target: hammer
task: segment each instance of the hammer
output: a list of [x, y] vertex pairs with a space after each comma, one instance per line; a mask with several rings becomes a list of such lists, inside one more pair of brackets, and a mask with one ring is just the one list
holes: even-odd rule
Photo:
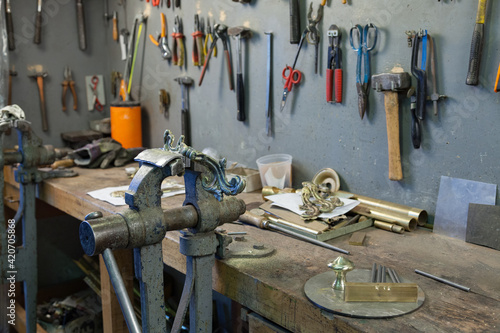
[[237, 105], [237, 120], [241, 121], [245, 121], [244, 99], [244, 84], [242, 72], [242, 64], [241, 39], [251, 37], [251, 33], [249, 29], [245, 27], [241, 26], [237, 26], [228, 29], [228, 35], [235, 37], [237, 41], [237, 52], [238, 56], [237, 61], [237, 75], [236, 73], [237, 81], [236, 93]]
[[189, 112], [188, 87], [194, 83], [194, 80], [189, 77], [186, 76], [182, 77], [178, 77], [173, 80], [177, 81], [181, 86], [181, 98], [182, 102], [181, 119], [181, 133], [184, 137], [184, 142], [188, 145], [192, 142], [190, 141], [189, 120]]
[[411, 78], [409, 74], [405, 72], [393, 73], [395, 72], [372, 75], [372, 81], [373, 89], [384, 92], [384, 100], [386, 116], [389, 162], [389, 179], [398, 181], [403, 179], [400, 150], [399, 129], [399, 109], [398, 92], [406, 90], [411, 86]]
[[48, 125], [46, 109], [43, 85], [43, 79], [48, 76], [47, 72], [36, 72], [38, 73], [27, 75], [30, 77], [36, 80], [38, 87], [40, 99], [40, 105], [42, 120], [42, 127], [43, 131], [48, 131]]

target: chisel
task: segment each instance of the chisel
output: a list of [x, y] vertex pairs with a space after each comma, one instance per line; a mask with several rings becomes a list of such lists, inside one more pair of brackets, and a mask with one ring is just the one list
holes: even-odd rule
[[11, 5], [10, 0], [6, 0], [5, 6], [6, 20], [6, 24], [8, 39], [8, 46], [9, 50], [14, 50], [15, 48], [15, 42], [13, 30], [13, 25], [11, 9]]
[[83, 0], [77, 0], [76, 4], [77, 8], [77, 18], [78, 32], [79, 46], [81, 50], [85, 50], [86, 49], [86, 45], [85, 24], [85, 17], [84, 13]]
[[35, 30], [34, 43], [36, 44], [40, 44], [41, 40], [41, 25], [42, 17], [41, 13], [42, 7], [42, 0], [37, 0], [37, 11], [35, 21]]
[[478, 85], [479, 81], [479, 71], [483, 45], [484, 39], [484, 27], [486, 12], [487, 0], [479, 0], [475, 26], [472, 38], [470, 54], [469, 63], [469, 67], [467, 75], [466, 84], [469, 85]]

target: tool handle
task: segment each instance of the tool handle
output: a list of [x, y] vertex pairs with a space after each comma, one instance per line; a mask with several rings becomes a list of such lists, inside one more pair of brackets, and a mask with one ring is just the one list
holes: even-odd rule
[[170, 8], [171, 6], [171, 0], [167, 0], [167, 8]]
[[412, 107], [411, 112], [411, 136], [412, 142], [414, 149], [418, 149], [420, 148], [421, 140], [421, 126], [420, 121], [416, 115], [415, 113], [416, 109]]
[[48, 125], [46, 107], [44, 92], [43, 83], [43, 77], [37, 77], [37, 83], [39, 91], [40, 101], [41, 114], [42, 122], [42, 130], [44, 131], [48, 131]]
[[155, 39], [153, 35], [149, 34], [149, 38], [152, 43], [156, 46], [159, 46], [159, 42]]
[[185, 53], [185, 49], [183, 39], [181, 36], [180, 38], [178, 38], [179, 56], [177, 65], [180, 67], [183, 67], [184, 65]]
[[190, 140], [189, 123], [189, 115], [188, 110], [182, 110], [181, 113], [181, 134], [184, 135], [184, 144], [185, 142], [188, 146], [191, 142]]
[[197, 47], [198, 46], [197, 41], [197, 37], [193, 36], [195, 35], [195, 33], [191, 34], [193, 35], [192, 54], [192, 61], [194, 66], [198, 66], [200, 65], [199, 58], [199, 53]]
[[343, 70], [341, 69], [335, 69], [334, 73], [335, 81], [335, 97], [336, 103], [342, 103], [343, 85]]
[[66, 168], [73, 167], [75, 164], [73, 159], [61, 159], [63, 160], [58, 160], [51, 164], [51, 169]]
[[175, 2], [175, 7], [177, 8], [181, 7], [180, 6], [181, 1], [179, 0], [174, 0]]
[[416, 116], [421, 120], [423, 120], [425, 116], [426, 107], [427, 95], [427, 77], [426, 72], [422, 70], [421, 72], [422, 72], [421, 76], [418, 78], [417, 83], [417, 103]]
[[77, 2], [77, 20], [78, 30], [79, 46], [81, 50], [85, 50], [86, 49], [86, 45], [85, 24], [85, 19], [83, 3], [81, 1]]
[[229, 53], [230, 52], [226, 49], [224, 52], [226, 57], [226, 61], [228, 69], [228, 73], [229, 85], [230, 90], [234, 90], [232, 72], [231, 59]]
[[116, 15], [115, 15], [112, 20], [113, 26], [113, 39], [114, 41], [118, 41], [119, 37], [118, 26], [118, 21]]
[[7, 12], [6, 15], [6, 24], [8, 39], [8, 46], [9, 50], [15, 50], [15, 42], [13, 30], [13, 25], [12, 14], [11, 12]]
[[65, 98], [67, 92], [68, 86], [68, 85], [67, 81], [66, 81], [62, 83], [63, 88], [62, 95], [62, 111], [66, 111], [67, 110]]
[[328, 103], [332, 103], [333, 101], [333, 88], [334, 70], [330, 69], [327, 69], [326, 72], [326, 100]]
[[236, 74], [237, 80], [236, 94], [237, 102], [237, 120], [242, 122], [246, 120], [244, 106], [244, 102], [245, 98], [244, 89], [243, 75], [242, 73], [238, 73]]
[[75, 89], [75, 84], [72, 80], [69, 84], [71, 92], [72, 92], [73, 100], [74, 101], [73, 108], [75, 110], [77, 110], [77, 97]]
[[247, 210], [244, 214], [239, 217], [239, 221], [256, 226], [263, 229], [266, 227], [264, 225], [265, 217], [256, 215], [248, 211]]
[[482, 51], [484, 36], [484, 24], [476, 23], [474, 29], [471, 45], [469, 63], [469, 67], [467, 75], [466, 84], [469, 85], [478, 85], [479, 81], [479, 73]]
[[204, 58], [205, 58], [203, 50], [203, 36], [202, 34], [196, 38], [198, 54], [198, 66], [201, 66], [204, 62]]
[[398, 181], [403, 179], [400, 151], [399, 124], [399, 105], [397, 92], [387, 91], [384, 94], [384, 99], [386, 115], [387, 137], [388, 142], [389, 170], [389, 179], [392, 180]]
[[498, 85], [500, 78], [500, 64], [498, 70], [496, 80], [494, 91], [494, 92], [498, 92], [500, 91]]
[[298, 44], [301, 38], [300, 20], [299, 5], [299, 1], [297, 0], [289, 0], [290, 20], [290, 43], [293, 44]]
[[36, 44], [40, 44], [41, 42], [41, 30], [42, 16], [41, 12], [37, 12], [35, 20], [35, 28], [34, 43]]

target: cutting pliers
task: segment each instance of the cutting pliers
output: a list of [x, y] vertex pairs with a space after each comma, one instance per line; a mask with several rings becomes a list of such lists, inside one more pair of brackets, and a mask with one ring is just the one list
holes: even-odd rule
[[[363, 119], [366, 110], [369, 91], [370, 67], [370, 59], [369, 52], [373, 50], [376, 44], [378, 35], [378, 29], [374, 24], [370, 23], [363, 28], [359, 23], [350, 29], [350, 43], [353, 50], [357, 52], [356, 84], [358, 96], [358, 108], [361, 119]], [[363, 76], [363, 80], [361, 73], [362, 73], [361, 66], [364, 59]], [[369, 37], [373, 35], [373, 42]]]
[[[343, 82], [342, 59], [342, 50], [340, 49], [341, 33], [340, 29], [335, 25], [331, 25], [326, 33], [329, 39], [328, 58], [326, 74], [326, 100], [330, 103], [342, 103]], [[333, 98], [333, 90], [335, 90], [335, 101]]]
[[192, 57], [193, 65], [198, 66], [202, 66], [204, 63], [203, 40], [203, 33], [198, 14], [195, 14], [194, 19], [194, 32], [191, 34], [193, 38], [193, 42]]
[[66, 111], [67, 107], [66, 106], [65, 97], [68, 89], [68, 85], [69, 87], [73, 96], [73, 102], [74, 100], [73, 109], [77, 111], [77, 97], [75, 89], [75, 84], [72, 78], [72, 74], [70, 69], [67, 65], [64, 70], [64, 79], [62, 84], [63, 88], [62, 95], [62, 111]]
[[152, 43], [157, 46], [159, 47], [161, 54], [163, 59], [171, 59], [172, 56], [171, 51], [168, 45], [168, 41], [166, 33], [167, 28], [166, 27], [167, 24], [165, 15], [161, 12], [161, 31], [160, 35], [159, 35], [156, 40], [150, 33], [149, 37]]
[[[210, 19], [208, 16], [207, 21], [207, 25], [205, 38], [203, 52], [205, 57], [207, 56], [209, 48], [208, 50], [208, 48], [213, 41], [212, 27], [210, 24]], [[217, 49], [216, 45], [214, 45], [213, 52], [213, 56], [216, 57], [217, 57]]]
[[185, 50], [183, 38], [184, 38], [183, 32], [182, 23], [181, 19], [176, 14], [175, 18], [173, 31], [172, 35], [173, 39], [173, 64], [180, 67], [184, 67]]

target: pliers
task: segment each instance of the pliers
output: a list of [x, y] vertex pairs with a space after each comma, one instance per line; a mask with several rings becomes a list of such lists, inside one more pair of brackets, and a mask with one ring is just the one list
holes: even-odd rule
[[163, 59], [171, 59], [172, 56], [171, 51], [168, 45], [168, 40], [166, 34], [166, 19], [165, 15], [161, 12], [161, 34], [155, 39], [150, 33], [149, 37], [152, 43], [159, 47], [161, 54]]
[[318, 53], [320, 38], [320, 33], [317, 27], [323, 15], [323, 9], [324, 7], [320, 5], [315, 18], [314, 19], [312, 15], [313, 9], [313, 5], [311, 1], [310, 5], [307, 17], [308, 17], [308, 24], [307, 31], [308, 31], [306, 36], [308, 43], [315, 46], [315, 73], [318, 74]]
[[67, 65], [64, 70], [64, 80], [62, 84], [63, 88], [62, 95], [62, 111], [66, 111], [65, 95], [66, 95], [69, 85], [72, 94], [74, 102], [73, 107], [74, 110], [77, 110], [77, 97], [75, 89], [75, 84], [72, 78], [72, 74], [70, 69]]
[[[205, 57], [206, 57], [208, 53], [208, 50], [207, 46], [209, 46], [209, 40], [211, 44], [213, 42], [212, 27], [210, 24], [210, 20], [208, 16], [207, 21], [207, 26], [204, 44], [203, 51]], [[215, 44], [213, 51], [213, 56], [216, 57], [217, 57], [217, 48]]]
[[[342, 59], [342, 50], [340, 49], [341, 31], [336, 25], [331, 25], [326, 33], [329, 39], [328, 58], [326, 74], [326, 100], [330, 103], [342, 103], [343, 82]], [[333, 90], [335, 90], [335, 102], [333, 99]]]
[[203, 42], [203, 34], [202, 29], [200, 23], [198, 14], [195, 14], [194, 19], [194, 32], [191, 34], [193, 38], [192, 60], [194, 65], [199, 67], [199, 66], [203, 65], [204, 61]]
[[184, 66], [185, 51], [183, 38], [184, 38], [182, 25], [182, 21], [177, 14], [175, 17], [173, 32], [172, 34], [173, 40], [173, 64], [180, 67]]
[[[427, 66], [426, 59], [427, 61], [427, 31], [422, 30], [414, 35], [411, 62], [411, 71], [413, 75], [417, 80], [416, 98], [411, 97], [411, 132], [412, 142], [415, 149], [420, 148], [421, 138], [421, 121], [423, 121], [425, 116], [427, 95], [427, 74], [426, 70]], [[421, 66], [418, 65], [420, 44], [422, 44], [421, 62]]]

